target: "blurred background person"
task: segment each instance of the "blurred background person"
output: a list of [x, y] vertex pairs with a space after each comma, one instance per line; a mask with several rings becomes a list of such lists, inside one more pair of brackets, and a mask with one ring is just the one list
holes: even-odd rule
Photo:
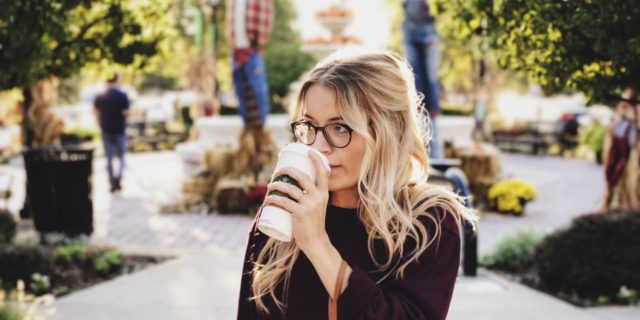
[[[125, 167], [125, 155], [127, 147], [127, 138], [125, 133], [126, 125], [126, 120], [129, 114], [130, 101], [126, 93], [121, 90], [118, 85], [119, 81], [119, 74], [114, 73], [107, 79], [107, 88], [103, 93], [97, 96], [94, 102], [94, 108], [96, 116], [102, 132], [102, 139], [107, 160], [107, 169], [112, 192], [120, 191], [123, 174]], [[113, 156], [117, 156], [119, 163], [117, 173], [113, 170]]]
[[404, 52], [414, 72], [416, 89], [424, 95], [424, 106], [428, 113], [431, 126], [431, 138], [429, 144], [429, 158], [437, 159], [443, 157], [443, 148], [440, 140], [437, 117], [440, 112], [440, 94], [438, 72], [440, 61], [438, 36], [435, 24], [435, 19], [426, 0], [403, 0], [404, 18], [402, 28], [404, 35]]
[[578, 121], [578, 114], [565, 114], [563, 117], [564, 125], [560, 134], [559, 141], [560, 139], [560, 155], [563, 156], [567, 150], [570, 154], [572, 156], [578, 146], [579, 135], [579, 131], [580, 125]]
[[638, 196], [637, 194], [638, 176], [637, 132], [636, 109], [638, 103], [636, 91], [628, 90], [623, 95], [621, 100], [616, 107], [616, 118], [610, 128], [608, 146], [609, 144], [608, 155], [605, 164], [605, 172], [607, 184], [607, 191], [605, 201], [605, 208], [620, 208], [625, 209], [636, 208], [638, 204]]

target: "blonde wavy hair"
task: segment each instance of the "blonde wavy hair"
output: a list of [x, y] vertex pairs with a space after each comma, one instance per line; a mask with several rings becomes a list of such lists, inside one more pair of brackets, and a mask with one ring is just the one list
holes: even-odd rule
[[[416, 92], [412, 72], [404, 60], [388, 53], [371, 53], [345, 57], [333, 56], [319, 63], [312, 71], [301, 87], [294, 113], [295, 120], [303, 116], [306, 92], [314, 85], [322, 85], [335, 90], [338, 110], [346, 123], [366, 140], [366, 148], [357, 185], [360, 199], [357, 212], [368, 234], [368, 245], [369, 253], [379, 269], [387, 274], [378, 283], [391, 274], [402, 278], [404, 270], [422, 254], [440, 236], [440, 220], [428, 213], [434, 207], [453, 216], [460, 226], [461, 219], [475, 220], [473, 213], [463, 206], [455, 194], [443, 188], [427, 184], [429, 160], [425, 145], [428, 140], [428, 119], [422, 111], [422, 98]], [[252, 292], [258, 308], [268, 314], [265, 297], [269, 296], [279, 309], [283, 309], [292, 268], [300, 253], [294, 241], [285, 242], [269, 239], [256, 258], [253, 270]], [[382, 258], [374, 254], [374, 241], [383, 241], [388, 253]], [[431, 220], [435, 228], [434, 234], [429, 234], [421, 218]], [[408, 241], [417, 244], [408, 250], [405, 245]], [[278, 297], [278, 288], [282, 284], [282, 297]]]

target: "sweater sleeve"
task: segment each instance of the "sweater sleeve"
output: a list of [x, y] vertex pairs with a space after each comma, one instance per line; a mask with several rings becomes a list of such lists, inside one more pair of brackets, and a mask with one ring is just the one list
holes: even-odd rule
[[348, 286], [339, 298], [338, 306], [339, 310], [339, 318], [346, 319], [445, 319], [449, 308], [460, 263], [460, 232], [452, 218], [445, 218], [442, 223], [441, 236], [415, 261], [406, 268], [402, 278], [394, 278], [393, 274], [382, 285], [378, 285], [367, 273], [354, 266], [348, 281]]

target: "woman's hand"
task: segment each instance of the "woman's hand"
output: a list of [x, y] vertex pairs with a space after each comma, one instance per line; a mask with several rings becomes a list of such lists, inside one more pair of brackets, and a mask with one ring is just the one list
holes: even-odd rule
[[275, 205], [284, 209], [291, 213], [293, 237], [299, 248], [309, 256], [311, 250], [319, 245], [330, 243], [325, 228], [325, 218], [329, 195], [328, 190], [328, 183], [329, 173], [325, 168], [320, 157], [313, 152], [309, 152], [309, 156], [315, 168], [317, 177], [317, 183], [313, 182], [308, 175], [297, 169], [289, 167], [280, 169], [274, 173], [274, 177], [286, 174], [296, 180], [302, 189], [285, 182], [273, 182], [268, 185], [268, 194], [274, 191], [278, 191], [288, 194], [293, 200], [283, 196], [275, 195], [267, 196], [264, 203], [266, 205]]
[[[293, 200], [283, 196], [274, 195], [268, 196], [265, 200], [265, 205], [275, 205], [281, 207], [291, 213], [293, 238], [298, 246], [311, 262], [319, 276], [329, 296], [333, 297], [339, 268], [343, 260], [339, 252], [331, 243], [325, 228], [325, 219], [329, 195], [328, 190], [328, 183], [329, 173], [325, 168], [320, 158], [314, 153], [310, 151], [309, 156], [314, 164], [317, 175], [317, 183], [314, 184], [306, 174], [294, 168], [284, 168], [276, 172], [273, 177], [286, 174], [295, 179], [302, 188], [302, 190], [295, 186], [284, 182], [273, 182], [268, 185], [269, 192], [278, 191], [288, 194]], [[338, 284], [341, 292], [346, 288], [352, 269], [347, 266], [343, 282]]]

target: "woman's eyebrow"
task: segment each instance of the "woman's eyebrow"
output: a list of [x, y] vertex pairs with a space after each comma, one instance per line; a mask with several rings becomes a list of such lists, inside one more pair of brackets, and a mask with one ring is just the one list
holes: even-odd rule
[[[343, 117], [339, 116], [337, 117], [333, 117], [329, 119], [328, 118], [328, 122], [336, 121], [341, 120], [343, 120]], [[309, 115], [305, 114], [304, 113], [303, 117], [308, 118], [312, 120], [316, 120], [316, 119]]]

